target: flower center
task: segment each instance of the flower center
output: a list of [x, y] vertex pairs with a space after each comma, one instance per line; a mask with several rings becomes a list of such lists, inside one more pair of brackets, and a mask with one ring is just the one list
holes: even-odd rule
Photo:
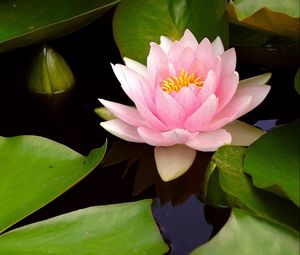
[[167, 93], [174, 91], [178, 92], [182, 87], [187, 87], [191, 84], [193, 84], [199, 88], [200, 90], [202, 87], [204, 82], [200, 76], [197, 76], [195, 79], [195, 73], [193, 72], [190, 74], [183, 69], [182, 69], [179, 76], [173, 76], [169, 77], [162, 81], [161, 86], [162, 90]]

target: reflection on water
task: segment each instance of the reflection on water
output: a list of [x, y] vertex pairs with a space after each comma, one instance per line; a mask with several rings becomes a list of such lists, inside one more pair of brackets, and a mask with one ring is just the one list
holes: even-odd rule
[[117, 140], [108, 151], [102, 162], [102, 166], [111, 166], [127, 160], [127, 165], [124, 170], [123, 177], [130, 171], [134, 171], [133, 195], [137, 195], [153, 185], [162, 205], [170, 201], [173, 205], [177, 205], [183, 203], [193, 194], [198, 196], [202, 196], [203, 181], [205, 170], [213, 153], [197, 152], [196, 158], [193, 164], [187, 172], [179, 178], [169, 182], [163, 182], [160, 177], [157, 171], [154, 158], [154, 147], [144, 144], [131, 143], [123, 141]]
[[176, 255], [183, 255], [188, 254], [198, 246], [208, 241], [212, 231], [212, 227], [209, 225], [207, 223], [204, 216], [204, 205], [193, 195], [180, 205], [174, 206], [169, 202], [161, 206], [158, 198], [155, 199], [152, 209], [154, 217], [159, 225], [162, 233], [164, 237], [169, 244], [171, 249], [169, 254]]
[[[228, 213], [217, 211], [200, 202], [199, 198], [202, 194], [204, 172], [213, 153], [208, 153], [198, 152], [196, 159], [190, 169], [182, 177], [170, 182], [163, 182], [159, 176], [155, 164], [153, 147], [145, 144], [139, 144], [116, 140], [108, 151], [102, 163], [103, 167], [116, 166], [122, 162], [127, 161], [127, 166], [124, 167], [123, 178], [130, 174], [134, 173], [133, 192], [133, 196], [139, 195], [149, 188], [154, 186], [157, 196], [154, 200], [152, 208], [153, 214], [165, 240], [170, 245], [170, 250], [168, 254], [175, 255], [183, 255], [188, 254], [198, 246], [208, 241], [213, 231], [214, 235], [221, 227], [228, 217]], [[214, 226], [214, 230], [206, 221], [206, 217], [210, 224]]]
[[279, 120], [275, 119], [271, 119], [269, 120], [260, 120], [255, 123], [254, 126], [258, 127], [265, 131], [267, 131], [277, 126], [277, 121]]

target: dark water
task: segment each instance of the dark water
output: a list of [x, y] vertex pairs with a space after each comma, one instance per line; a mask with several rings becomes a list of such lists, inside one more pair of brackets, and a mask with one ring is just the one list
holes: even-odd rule
[[[40, 135], [64, 144], [85, 155], [92, 149], [101, 146], [108, 137], [109, 148], [116, 139], [106, 132], [99, 126], [100, 119], [92, 110], [101, 105], [96, 98], [101, 98], [130, 104], [129, 100], [122, 91], [112, 71], [109, 63], [120, 63], [121, 59], [112, 36], [111, 27], [112, 11], [96, 22], [79, 31], [60, 39], [49, 42], [49, 45], [63, 55], [73, 71], [77, 80], [76, 88], [59, 110], [50, 110], [26, 91], [24, 79], [26, 70], [36, 46], [32, 46], [0, 55], [0, 135], [4, 136], [27, 135]], [[195, 165], [192, 171], [179, 180], [167, 185], [157, 179], [157, 174], [149, 163], [146, 177], [140, 174], [138, 163], [134, 164], [123, 177], [127, 162], [122, 162], [115, 165], [104, 167], [100, 166], [81, 182], [54, 201], [16, 225], [19, 226], [89, 206], [133, 201], [145, 198], [155, 198], [153, 206], [153, 214], [166, 240], [171, 246], [171, 254], [185, 255], [199, 245], [206, 242], [212, 234], [218, 231], [228, 216], [228, 211], [205, 206], [192, 193], [200, 194], [203, 171], [203, 166]], [[237, 64], [242, 79], [269, 71], [273, 71], [272, 89], [268, 97], [261, 106], [241, 119], [251, 124], [255, 124], [259, 120], [265, 120], [257, 125], [265, 129], [275, 126], [274, 119], [278, 120], [277, 124], [286, 123], [300, 116], [297, 110], [299, 97], [293, 89], [293, 80], [296, 69], [299, 64], [299, 58], [290, 60], [288, 66], [259, 66], [253, 61], [249, 64], [245, 59]], [[199, 156], [201, 162], [207, 162], [209, 155]], [[152, 148], [145, 146], [143, 150], [148, 151]], [[143, 159], [153, 163], [152, 158]]]

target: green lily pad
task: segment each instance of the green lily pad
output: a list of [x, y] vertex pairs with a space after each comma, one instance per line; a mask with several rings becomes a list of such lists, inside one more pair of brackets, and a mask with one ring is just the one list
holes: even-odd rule
[[299, 1], [297, 0], [284, 1], [262, 0], [255, 0], [257, 1], [249, 0], [230, 0], [227, 7], [227, 10], [233, 22], [260, 30], [270, 32], [281, 35], [287, 36], [300, 37], [299, 12]]
[[87, 157], [85, 157], [69, 148], [60, 144], [42, 137], [32, 136], [18, 136], [10, 138], [0, 137], [0, 203], [1, 207], [0, 214], [0, 232], [1, 232], [51, 201], [60, 195], [92, 171], [100, 162], [106, 150], [106, 144], [100, 148], [92, 150]]
[[206, 174], [205, 182], [206, 192], [205, 190], [206, 199], [215, 206], [222, 206], [237, 207], [254, 213], [258, 216], [263, 218], [285, 224], [299, 230], [299, 210], [291, 201], [254, 186], [250, 177], [244, 172], [243, 165], [246, 148], [235, 146], [225, 146], [220, 148], [219, 148], [212, 158], [210, 165]]
[[192, 0], [188, 1], [184, 0], [156, 0], [158, 1], [146, 0], [142, 1], [138, 0], [123, 0], [118, 6], [116, 10], [113, 22], [114, 37], [122, 56], [130, 58], [140, 62], [145, 63], [149, 50], [149, 42], [158, 42], [161, 35], [166, 36], [173, 40], [177, 40], [181, 38], [186, 28], [190, 29], [199, 40], [207, 37], [212, 41], [219, 35], [226, 47], [228, 44], [228, 23], [225, 14], [226, 1], [222, 0], [214, 0], [206, 1]]
[[193, 255], [231, 255], [235, 254], [242, 255], [264, 255], [268, 254], [277, 255], [299, 255], [299, 236], [297, 232], [285, 226], [256, 217], [244, 211], [237, 209], [233, 209], [229, 219], [225, 225], [216, 236], [207, 243], [199, 247], [190, 254]]
[[153, 218], [151, 212], [151, 200], [143, 200], [141, 201], [121, 204], [91, 207], [55, 217], [47, 220], [25, 226], [6, 233], [0, 236], [0, 254], [28, 255], [53, 254], [67, 255], [74, 254], [86, 255], [91, 254], [103, 254], [107, 255], [124, 254], [142, 254], [157, 255], [164, 254], [168, 249], [161, 236]]
[[11, 50], [20, 47], [29, 45], [34, 43], [38, 43], [59, 37], [76, 30], [86, 25], [100, 17], [105, 12], [121, 0], [91, 0], [87, 1], [75, 0], [48, 1], [30, 0], [25, 0], [19, 1], [15, 0], [13, 1], [1, 1], [0, 16], [0, 52]]
[[255, 186], [275, 192], [278, 194], [284, 194], [294, 202], [298, 206], [300, 206], [300, 198], [299, 200], [300, 192], [299, 188], [300, 182], [300, 166], [299, 162], [300, 154], [300, 119], [289, 124], [275, 128], [260, 138], [247, 149], [244, 164], [245, 171], [252, 176], [253, 182]]

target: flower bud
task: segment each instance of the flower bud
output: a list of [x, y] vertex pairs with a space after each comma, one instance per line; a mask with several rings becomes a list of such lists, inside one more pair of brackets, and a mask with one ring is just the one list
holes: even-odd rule
[[107, 121], [110, 120], [117, 118], [114, 114], [110, 112], [107, 108], [103, 107], [99, 107], [97, 108], [96, 109], [95, 107], [94, 112], [103, 119]]
[[75, 83], [75, 79], [73, 74], [70, 68], [66, 62], [61, 55], [48, 46], [44, 45], [34, 58], [31, 66], [29, 70], [27, 82], [27, 86], [30, 91], [34, 93], [52, 95], [68, 91], [73, 87]]

